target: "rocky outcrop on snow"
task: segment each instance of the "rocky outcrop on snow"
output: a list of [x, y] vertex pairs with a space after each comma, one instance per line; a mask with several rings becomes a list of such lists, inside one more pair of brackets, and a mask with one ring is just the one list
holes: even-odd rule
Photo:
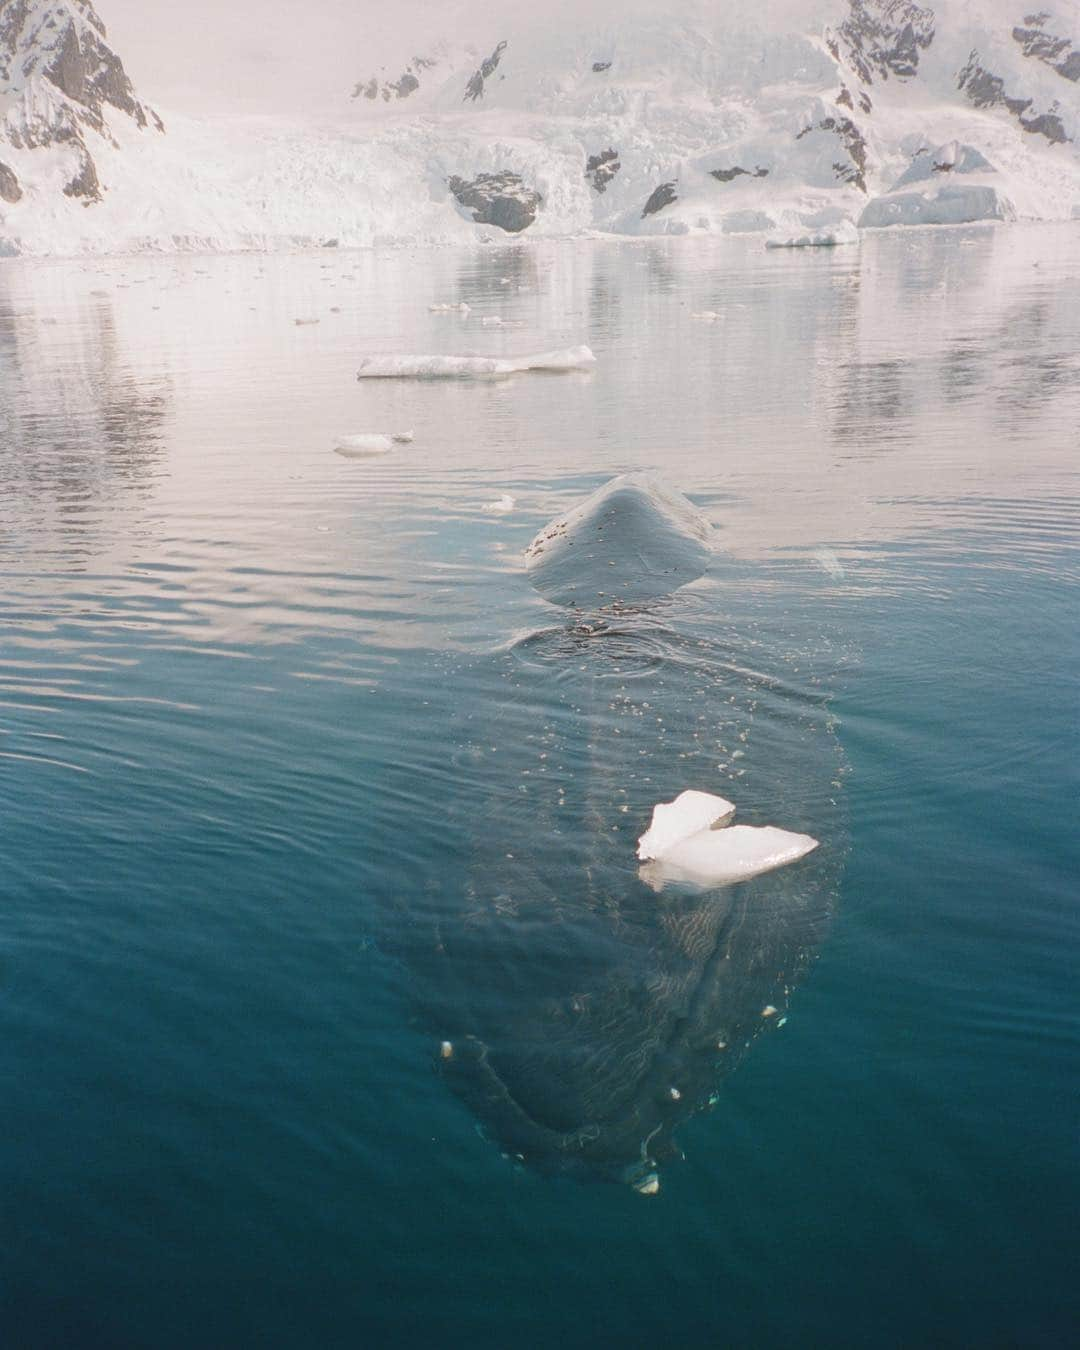
[[671, 205], [678, 199], [675, 181], [668, 181], [657, 186], [650, 195], [645, 204], [642, 211], [642, 219], [657, 213], [667, 206]]
[[1021, 47], [1024, 56], [1038, 60], [1062, 77], [1073, 82], [1080, 82], [1080, 50], [1076, 49], [1072, 40], [1048, 31], [1047, 26], [1050, 16], [1046, 11], [1026, 16], [1023, 26], [1017, 26], [1012, 29], [1012, 37]]
[[815, 131], [826, 132], [838, 138], [848, 158], [834, 161], [832, 167], [838, 182], [850, 184], [862, 191], [866, 192], [867, 146], [863, 133], [851, 118], [828, 116], [801, 130], [794, 139], [800, 140]]
[[501, 40], [469, 79], [464, 95], [462, 100], [475, 102], [483, 98], [485, 90], [485, 82], [490, 79], [497, 69], [503, 54], [507, 46], [507, 41]]
[[768, 168], [755, 167], [752, 171], [737, 165], [729, 168], [716, 168], [708, 171], [711, 177], [722, 183], [728, 183], [740, 176], [747, 176], [757, 178], [763, 178], [768, 176], [769, 172]]
[[412, 57], [398, 77], [393, 80], [372, 76], [358, 82], [353, 88], [352, 99], [363, 98], [369, 101], [380, 100], [385, 103], [406, 98], [420, 89], [422, 76], [437, 65], [436, 57]]
[[[106, 29], [89, 0], [10, 0], [0, 6], [0, 145], [6, 144], [24, 179], [33, 180], [38, 160], [49, 168], [47, 186], [87, 206], [101, 201], [102, 191], [92, 142], [111, 143], [110, 114], [121, 114], [140, 129], [165, 130], [157, 114], [140, 102], [118, 56], [108, 47]], [[6, 165], [6, 191], [0, 183], [0, 196], [12, 206], [24, 196], [15, 169]], [[56, 150], [47, 160], [35, 153]]]
[[481, 173], [469, 181], [457, 176], [448, 178], [448, 187], [458, 202], [471, 213], [472, 220], [479, 224], [492, 225], [508, 233], [519, 233], [534, 222], [543, 200], [539, 193], [525, 186], [522, 176], [509, 170], [496, 173]]
[[618, 152], [610, 148], [589, 156], [586, 162], [585, 176], [598, 194], [603, 194], [611, 181], [619, 172], [621, 165]]
[[973, 146], [953, 141], [933, 149], [923, 148], [916, 153], [911, 164], [894, 184], [894, 190], [914, 183], [933, 181], [939, 174], [954, 174], [995, 173], [994, 168], [982, 153]]
[[885, 81], [891, 76], [902, 80], [914, 77], [918, 69], [920, 53], [931, 45], [935, 32], [935, 17], [933, 9], [921, 7], [910, 0], [849, 0], [849, 15], [826, 38], [829, 50], [836, 59], [847, 64], [864, 84], [873, 84], [875, 76]]
[[1025, 132], [1042, 135], [1053, 144], [1069, 140], [1056, 104], [1041, 113], [1032, 111], [1034, 99], [1008, 95], [1004, 79], [988, 70], [982, 65], [977, 51], [972, 51], [958, 78], [958, 86], [976, 108], [1004, 107], [1015, 116]]
[[0, 199], [12, 205], [21, 199], [22, 191], [17, 177], [12, 169], [0, 161]]

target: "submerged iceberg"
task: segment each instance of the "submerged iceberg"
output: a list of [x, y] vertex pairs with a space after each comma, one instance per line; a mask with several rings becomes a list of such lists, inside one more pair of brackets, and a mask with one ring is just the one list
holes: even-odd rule
[[435, 355], [372, 356], [363, 360], [356, 378], [461, 378], [503, 376], [528, 371], [562, 371], [585, 370], [595, 365], [595, 356], [587, 345], [516, 357], [449, 356]]
[[818, 847], [818, 841], [811, 836], [770, 826], [729, 825], [736, 807], [724, 798], [692, 790], [683, 792], [670, 803], [660, 803], [654, 809], [650, 828], [639, 838], [637, 857], [646, 863], [641, 870], [642, 879], [659, 891], [666, 882], [689, 882], [700, 885], [725, 885], [748, 879], [794, 862]]
[[616, 604], [633, 604], [669, 594], [703, 574], [710, 558], [712, 530], [708, 521], [685, 496], [649, 473], [635, 472], [613, 478], [576, 507], [553, 520], [538, 533], [525, 551], [526, 568], [533, 586], [552, 604], [599, 610]]

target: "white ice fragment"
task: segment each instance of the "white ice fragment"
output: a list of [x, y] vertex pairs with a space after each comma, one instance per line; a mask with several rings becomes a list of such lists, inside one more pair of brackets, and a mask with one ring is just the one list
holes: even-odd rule
[[660, 1189], [660, 1184], [658, 1176], [654, 1173], [650, 1173], [633, 1183], [633, 1187], [639, 1194], [646, 1195], [654, 1195], [658, 1193]]
[[776, 1015], [778, 1010], [775, 1006], [770, 1004], [763, 1008], [761, 1015], [764, 1018], [770, 1018]]
[[435, 303], [428, 306], [429, 311], [435, 313], [446, 313], [453, 312], [468, 313], [471, 308], [467, 302], [462, 302], [457, 304], [445, 303]]
[[410, 429], [405, 431], [391, 433], [391, 439], [396, 443], [406, 444], [414, 442], [414, 431]]
[[447, 1061], [453, 1057], [453, 1044], [449, 1041], [442, 1041], [440, 1047], [440, 1058]]
[[317, 318], [295, 318], [293, 323], [297, 326], [305, 326], [316, 325], [321, 321]]
[[703, 830], [669, 847], [659, 859], [649, 865], [651, 880], [661, 886], [668, 881], [686, 881], [702, 885], [719, 885], [732, 884], [778, 868], [800, 859], [818, 846], [818, 841], [808, 835], [791, 832], [772, 826], [756, 827], [742, 825], [716, 830]]
[[777, 232], [767, 237], [764, 246], [769, 249], [782, 248], [829, 247], [859, 243], [858, 230], [851, 221], [845, 220], [836, 225], [818, 228], [810, 228], [792, 233]]
[[670, 848], [701, 831], [718, 827], [731, 819], [735, 812], [735, 805], [723, 798], [709, 793], [687, 789], [671, 802], [658, 804], [654, 807], [650, 827], [638, 840], [637, 857], [644, 861], [663, 857]]
[[713, 310], [691, 312], [690, 318], [697, 320], [709, 322], [713, 322], [721, 318], [721, 312]]
[[498, 327], [503, 326], [503, 319], [498, 316], [486, 316], [481, 319], [481, 324], [484, 326]]
[[335, 452], [347, 458], [367, 458], [389, 453], [395, 444], [410, 443], [414, 438], [414, 433], [410, 430], [396, 433], [368, 433], [338, 436], [333, 447]]
[[566, 371], [587, 369], [595, 364], [595, 358], [589, 346], [580, 346], [518, 357], [497, 358], [493, 357], [429, 355], [377, 356], [365, 358], [358, 371], [358, 378], [459, 378], [503, 376], [531, 370]]
[[516, 499], [512, 496], [508, 494], [504, 494], [495, 500], [484, 504], [480, 508], [483, 512], [495, 514], [500, 514], [507, 513], [513, 510], [516, 504]]

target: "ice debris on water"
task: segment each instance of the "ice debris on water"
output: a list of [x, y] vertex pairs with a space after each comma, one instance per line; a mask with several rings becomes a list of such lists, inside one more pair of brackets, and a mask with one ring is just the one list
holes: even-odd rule
[[321, 321], [317, 318], [311, 317], [313, 318], [295, 318], [293, 323], [297, 326], [309, 326], [318, 324]]
[[480, 509], [485, 513], [498, 514], [503, 514], [511, 512], [514, 508], [516, 504], [516, 499], [512, 496], [508, 494], [503, 494], [498, 498], [482, 505]]
[[579, 346], [517, 357], [458, 356], [438, 355], [373, 356], [363, 359], [356, 378], [460, 378], [504, 376], [527, 371], [563, 371], [586, 370], [595, 364], [595, 358], [589, 346]]
[[334, 451], [345, 458], [365, 458], [377, 456], [390, 452], [395, 444], [410, 443], [414, 438], [414, 433], [410, 430], [396, 433], [368, 433], [340, 436], [335, 440]]
[[452, 1042], [444, 1040], [440, 1045], [440, 1058], [443, 1060], [450, 1060], [453, 1056], [454, 1051]]
[[779, 232], [769, 235], [764, 242], [767, 249], [788, 248], [829, 247], [859, 243], [859, 232], [851, 221], [845, 220], [836, 225], [819, 228], [810, 228], [800, 231], [785, 233]]
[[690, 317], [692, 319], [708, 322], [714, 322], [718, 320], [722, 317], [720, 311], [710, 310], [691, 312]]
[[729, 825], [736, 808], [723, 798], [690, 790], [679, 795], [674, 801], [656, 805], [649, 829], [638, 840], [638, 857], [646, 863], [641, 870], [642, 878], [659, 890], [669, 881], [684, 881], [702, 885], [732, 884], [794, 862], [818, 847], [818, 841], [811, 836], [770, 826]]
[[713, 828], [730, 820], [737, 809], [730, 801], [716, 795], [696, 790], [685, 790], [671, 802], [658, 804], [654, 807], [650, 828], [639, 838], [637, 855], [640, 860], [646, 861], [661, 857], [668, 849], [702, 830]]
[[655, 1195], [659, 1193], [660, 1187], [659, 1176], [655, 1173], [649, 1173], [633, 1183], [633, 1187], [639, 1194], [646, 1195]]
[[468, 313], [471, 308], [469, 304], [465, 302], [455, 304], [449, 303], [433, 303], [428, 306], [429, 311], [435, 313], [446, 313], [453, 312]]

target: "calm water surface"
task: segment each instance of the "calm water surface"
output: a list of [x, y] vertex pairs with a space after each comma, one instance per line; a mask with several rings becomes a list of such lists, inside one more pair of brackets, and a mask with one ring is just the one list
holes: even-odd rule
[[[755, 242], [543, 245], [486, 251], [20, 264], [0, 269], [0, 726], [2, 1343], [25, 1347], [354, 1346], [1055, 1346], [1070, 1343], [1080, 1306], [1075, 1226], [1080, 726], [1080, 229], [1015, 227], [881, 235], [825, 254], [768, 254]], [[799, 899], [816, 920], [772, 966], [784, 1005], [733, 1073], [698, 1067], [658, 1196], [507, 1159], [492, 1121], [433, 1064], [445, 1028], [520, 1026], [549, 962], [595, 949], [580, 925], [566, 945], [514, 904], [533, 885], [567, 908], [613, 877], [645, 916], [631, 851], [653, 800], [691, 784], [731, 795], [744, 818], [810, 829], [823, 841], [812, 868], [725, 904]], [[707, 576], [601, 642], [579, 641], [526, 581], [520, 554], [538, 527], [618, 471], [657, 469], [710, 517], [722, 546]], [[582, 342], [598, 355], [594, 373], [488, 382], [355, 382], [357, 360], [368, 352], [518, 352]], [[428, 961], [434, 931], [495, 915], [450, 987]], [[669, 951], [634, 974], [645, 1020], [679, 1013]], [[346, 461], [330, 452], [336, 434], [409, 429], [416, 441], [379, 460]], [[561, 1088], [539, 1059], [521, 1070], [548, 1111]], [[626, 1012], [601, 1049], [638, 1033]], [[481, 508], [506, 492], [517, 502], [505, 516]], [[427, 310], [466, 300], [468, 315]]]

